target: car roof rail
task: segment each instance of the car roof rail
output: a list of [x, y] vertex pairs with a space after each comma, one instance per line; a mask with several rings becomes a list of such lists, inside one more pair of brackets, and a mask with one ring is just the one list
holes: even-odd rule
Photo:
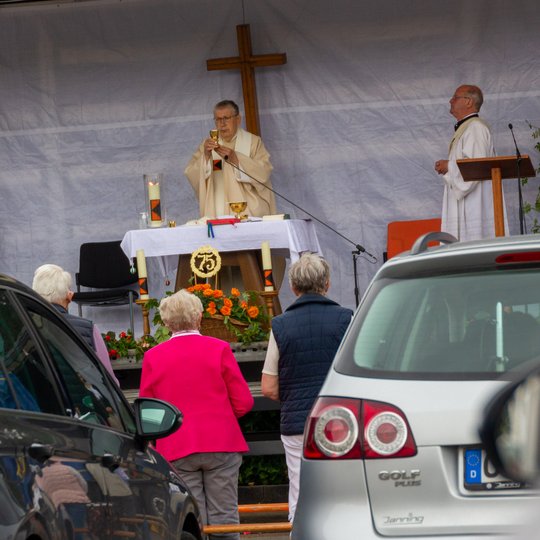
[[454, 236], [448, 233], [440, 231], [436, 231], [434, 232], [430, 232], [423, 235], [418, 238], [413, 245], [410, 252], [411, 255], [416, 255], [422, 253], [426, 251], [430, 242], [437, 241], [446, 244], [450, 244], [458, 242], [458, 239]]

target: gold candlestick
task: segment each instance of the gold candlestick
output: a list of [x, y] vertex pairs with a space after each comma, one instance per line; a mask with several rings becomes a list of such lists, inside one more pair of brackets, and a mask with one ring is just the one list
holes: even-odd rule
[[149, 310], [146, 306], [148, 300], [144, 300], [138, 299], [134, 301], [141, 306], [143, 319], [143, 331], [144, 335], [150, 335], [149, 311]]
[[268, 314], [268, 315], [270, 319], [274, 317], [274, 298], [278, 296], [278, 291], [274, 290], [270, 291], [262, 291], [258, 293], [264, 298]]

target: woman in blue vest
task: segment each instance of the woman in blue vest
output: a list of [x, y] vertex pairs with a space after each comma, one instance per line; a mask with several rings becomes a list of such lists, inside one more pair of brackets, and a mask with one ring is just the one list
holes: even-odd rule
[[338, 347], [352, 317], [352, 311], [325, 297], [330, 285], [330, 270], [327, 262], [316, 254], [305, 254], [289, 268], [289, 283], [292, 291], [298, 298], [283, 314], [273, 318], [267, 353], [262, 373], [261, 389], [264, 396], [279, 401], [281, 405], [280, 427], [281, 437], [285, 450], [289, 479], [289, 521], [293, 521], [298, 496], [300, 464], [302, 452], [304, 424], [326, 376]]

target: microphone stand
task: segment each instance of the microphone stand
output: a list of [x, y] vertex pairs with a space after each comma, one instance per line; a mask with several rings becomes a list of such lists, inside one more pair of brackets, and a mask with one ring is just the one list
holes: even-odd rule
[[521, 160], [522, 160], [520, 152], [517, 145], [513, 130], [513, 125], [509, 122], [508, 126], [511, 132], [516, 152], [516, 165], [517, 169], [518, 189], [519, 216], [520, 226], [520, 234], [523, 235], [525, 234], [525, 220], [523, 206], [523, 201], [521, 179], [520, 168]]
[[225, 162], [231, 166], [266, 188], [293, 206], [306, 214], [348, 242], [356, 248], [352, 251], [353, 259], [354, 281], [354, 290], [356, 306], [357, 308], [359, 304], [359, 292], [357, 266], [357, 258], [360, 254], [364, 253], [373, 259], [373, 263], [377, 261], [377, 258], [366, 250], [363, 246], [354, 242], [332, 227], [303, 208], [264, 183], [228, 160], [228, 156], [224, 156]]

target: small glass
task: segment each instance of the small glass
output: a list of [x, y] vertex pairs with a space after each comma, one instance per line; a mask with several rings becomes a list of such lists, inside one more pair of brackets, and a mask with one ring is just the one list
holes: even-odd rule
[[139, 229], [144, 229], [148, 227], [148, 212], [144, 211], [139, 213]]

